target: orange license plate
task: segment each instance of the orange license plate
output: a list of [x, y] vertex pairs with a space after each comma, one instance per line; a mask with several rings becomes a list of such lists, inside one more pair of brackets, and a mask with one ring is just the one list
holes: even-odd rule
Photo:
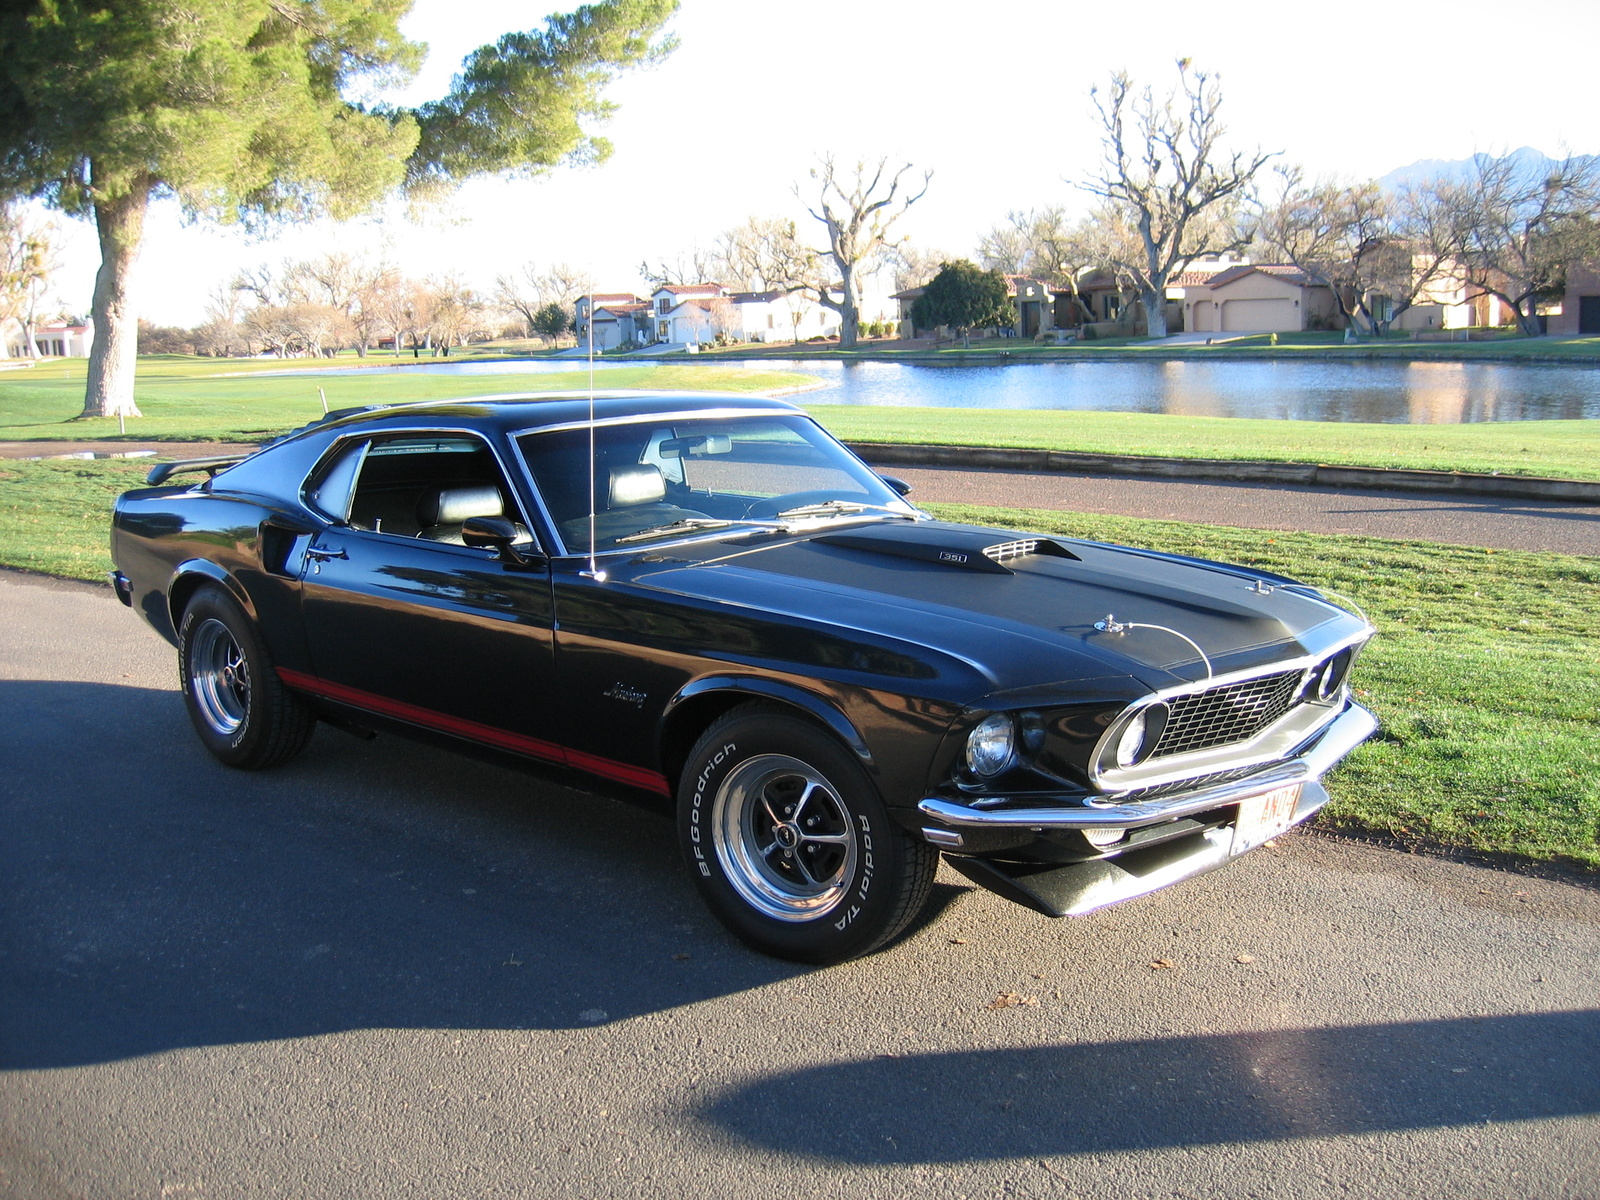
[[1236, 855], [1259, 845], [1287, 829], [1293, 822], [1301, 791], [1301, 784], [1294, 784], [1248, 798], [1241, 802], [1238, 821], [1235, 827], [1231, 853]]

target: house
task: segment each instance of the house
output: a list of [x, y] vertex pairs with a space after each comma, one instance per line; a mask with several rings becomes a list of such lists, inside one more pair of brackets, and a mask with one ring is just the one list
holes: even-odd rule
[[[1032, 337], [1038, 333], [1055, 327], [1055, 304], [1048, 283], [1026, 275], [1006, 274], [1005, 279], [1008, 296], [1015, 307], [1011, 329], [1019, 336]], [[902, 337], [934, 336], [938, 331], [917, 328], [911, 316], [913, 305], [925, 292], [925, 286], [901, 290], [888, 298], [897, 304]], [[991, 336], [991, 330], [978, 331], [980, 336]]]
[[[598, 309], [619, 306], [646, 305], [644, 299], [631, 293], [596, 293], [581, 295], [575, 302], [575, 318], [574, 325], [580, 346], [585, 344], [589, 331], [591, 308], [598, 314]], [[615, 337], [618, 326], [613, 322], [606, 331]], [[596, 350], [601, 348], [600, 338], [601, 330], [596, 328]]]
[[[94, 342], [91, 324], [56, 323], [35, 326], [33, 336], [35, 354], [39, 357], [87, 357]], [[23, 340], [6, 347], [13, 357], [29, 357]]]
[[1334, 329], [1342, 322], [1332, 289], [1317, 282], [1300, 269], [1288, 264], [1239, 264], [1182, 287], [1183, 327], [1188, 332], [1294, 332], [1318, 328]]
[[[625, 345], [679, 344], [692, 345], [723, 341], [774, 342], [838, 336], [840, 315], [802, 292], [768, 291], [736, 291], [717, 283], [661, 284], [646, 300], [628, 293], [598, 294], [594, 297], [594, 346], [599, 352]], [[587, 334], [588, 296], [578, 300], [575, 313], [581, 347]]]
[[1566, 287], [1557, 310], [1553, 304], [1548, 310], [1546, 332], [1551, 335], [1568, 336], [1600, 335], [1600, 261], [1569, 263], [1566, 274]]

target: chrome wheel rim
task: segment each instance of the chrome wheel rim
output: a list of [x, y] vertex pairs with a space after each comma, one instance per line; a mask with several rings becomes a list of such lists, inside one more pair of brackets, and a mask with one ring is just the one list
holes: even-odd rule
[[211, 618], [204, 621], [195, 632], [190, 656], [189, 677], [191, 694], [203, 719], [212, 730], [224, 737], [236, 733], [248, 715], [250, 696], [249, 669], [241, 648], [228, 627], [219, 620]]
[[784, 755], [759, 755], [740, 764], [726, 777], [715, 797], [712, 825], [716, 853], [726, 878], [745, 901], [765, 915], [783, 921], [810, 921], [827, 915], [843, 902], [860, 853], [853, 815], [828, 780], [804, 762]]

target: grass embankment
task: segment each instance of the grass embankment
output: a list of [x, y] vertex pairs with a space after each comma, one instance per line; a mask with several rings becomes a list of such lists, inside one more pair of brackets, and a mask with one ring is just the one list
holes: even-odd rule
[[[321, 416], [320, 386], [331, 408], [515, 392], [541, 393], [587, 389], [590, 374], [580, 365], [570, 372], [545, 374], [440, 376], [408, 373], [357, 373], [331, 376], [263, 375], [263, 371], [327, 368], [328, 362], [199, 359], [180, 356], [150, 356], [139, 359], [134, 397], [144, 416], [128, 420], [126, 440], [213, 441], [258, 441]], [[85, 360], [57, 360], [37, 367], [0, 373], [0, 440], [120, 440], [116, 419], [76, 420], [83, 403]], [[595, 373], [598, 389], [671, 389], [747, 393], [785, 390], [812, 384], [812, 376], [726, 366], [642, 364]], [[368, 366], [393, 366], [392, 361], [368, 358]], [[338, 367], [355, 365], [342, 359]]]
[[[1357, 751], [1333, 782], [1336, 799], [1325, 820], [1407, 841], [1600, 866], [1600, 560], [1333, 536], [1279, 533], [1033, 510], [1021, 512], [962, 506], [928, 506], [952, 518], [1067, 534], [1257, 565], [1347, 593], [1369, 612], [1381, 629], [1360, 664], [1354, 685], [1384, 721], [1384, 735]], [[103, 580], [110, 563], [106, 546], [109, 511], [116, 493], [141, 484], [146, 467], [129, 461], [21, 462], [0, 462], [0, 563], [73, 578]]]
[[850, 351], [826, 342], [767, 345], [745, 344], [702, 352], [713, 358], [809, 357], [842, 359], [963, 358], [1082, 361], [1099, 357], [1213, 361], [1237, 358], [1255, 360], [1321, 358], [1332, 359], [1443, 362], [1482, 360], [1570, 361], [1581, 364], [1600, 364], [1600, 336], [1527, 338], [1504, 332], [1474, 341], [1414, 341], [1406, 334], [1345, 344], [1342, 333], [1302, 332], [1252, 335], [1216, 334], [1214, 344], [1192, 343], [1173, 344], [1143, 337], [1109, 337], [1083, 342], [1039, 344], [1015, 338], [974, 338], [931, 346], [925, 340], [910, 344], [892, 339], [864, 341]]
[[1183, 458], [1286, 462], [1531, 475], [1600, 481], [1600, 421], [1582, 420], [1409, 425], [1300, 421], [1077, 411], [874, 407], [807, 404], [808, 410], [838, 436], [848, 441], [1007, 447]]

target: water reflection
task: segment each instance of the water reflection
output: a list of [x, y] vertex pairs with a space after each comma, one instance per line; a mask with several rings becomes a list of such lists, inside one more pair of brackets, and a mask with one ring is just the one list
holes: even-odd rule
[[982, 367], [766, 360], [753, 367], [814, 373], [831, 383], [829, 390], [808, 397], [816, 402], [861, 405], [1087, 410], [1380, 423], [1431, 423], [1600, 418], [1600, 370], [1556, 365], [1447, 362], [1203, 362], [1187, 361], [1038, 363]]
[[[847, 405], [1089, 410], [1378, 423], [1433, 423], [1600, 418], [1600, 369], [1546, 364], [1451, 362], [1349, 362], [1273, 360], [1257, 362], [1137, 361], [1083, 361], [984, 366], [762, 359], [737, 364], [755, 370], [797, 371], [822, 377], [828, 388], [807, 397], [815, 402]], [[542, 374], [585, 369], [583, 359], [433, 364], [356, 370], [460, 376]], [[595, 364], [602, 369], [643, 364], [613, 361]]]

